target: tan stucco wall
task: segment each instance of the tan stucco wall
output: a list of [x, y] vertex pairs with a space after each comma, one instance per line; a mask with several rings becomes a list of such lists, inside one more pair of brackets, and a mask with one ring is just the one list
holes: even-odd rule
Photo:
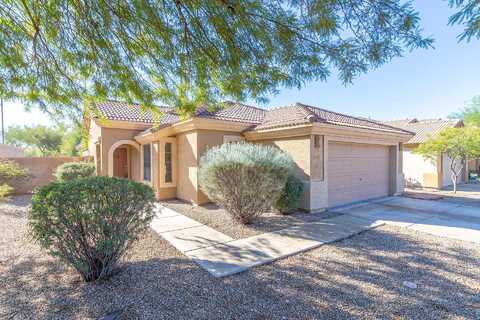
[[310, 210], [310, 188], [311, 170], [313, 166], [314, 174], [319, 175], [319, 167], [324, 167], [312, 160], [311, 155], [318, 152], [311, 146], [313, 140], [312, 136], [302, 136], [300, 137], [296, 137], [264, 140], [254, 141], [257, 143], [272, 145], [277, 147], [291, 156], [297, 166], [294, 169], [294, 174], [304, 182], [304, 191], [299, 204], [300, 208]]
[[403, 171], [405, 178], [406, 187], [421, 187], [436, 188], [438, 187], [439, 173], [440, 169], [437, 164], [437, 160], [426, 159], [422, 156], [412, 152], [418, 145], [405, 145], [402, 152], [403, 162]]
[[198, 156], [197, 147], [197, 132], [193, 131], [188, 132], [177, 135], [178, 159], [177, 191], [177, 197], [183, 200], [196, 203], [197, 201], [197, 154]]
[[255, 141], [255, 143], [259, 143], [264, 144], [273, 145], [277, 147], [291, 156], [294, 161], [296, 165], [294, 171], [296, 176], [303, 180], [308, 180], [310, 177], [310, 167], [311, 163], [310, 156], [310, 145], [311, 141], [310, 136], [304, 136], [302, 137], [297, 137], [265, 140]]
[[39, 187], [43, 186], [56, 179], [53, 175], [57, 167], [64, 163], [70, 162], [89, 161], [93, 161], [92, 157], [12, 157], [6, 159], [15, 161], [24, 168], [28, 169], [31, 175], [31, 179], [23, 183], [11, 187], [15, 187], [15, 193], [20, 194], [28, 193]]
[[173, 199], [177, 197], [177, 188], [175, 187], [170, 187], [168, 188], [161, 188], [156, 191], [157, 198], [161, 200]]
[[196, 130], [176, 135], [178, 152], [177, 161], [178, 168], [177, 191], [177, 198], [198, 204], [206, 203], [211, 201], [201, 191], [198, 182], [198, 167], [201, 156], [210, 148], [214, 146], [223, 144], [224, 135], [234, 136], [241, 136], [237, 133], [224, 131], [202, 130]]

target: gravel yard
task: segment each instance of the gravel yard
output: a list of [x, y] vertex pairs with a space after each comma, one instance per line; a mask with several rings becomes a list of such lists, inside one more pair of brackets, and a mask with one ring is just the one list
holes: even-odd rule
[[[146, 233], [123, 263], [118, 273], [109, 280], [86, 284], [69, 268], [62, 266], [26, 238], [25, 199], [15, 197], [15, 203], [0, 204], [0, 313], [0, 319], [96, 319], [109, 312], [125, 308], [123, 319], [379, 319], [476, 319], [480, 314], [480, 247], [469, 243], [444, 239], [393, 227], [381, 227], [342, 241], [300, 254], [223, 279], [215, 279], [172, 247], [153, 232]], [[415, 282], [417, 289], [411, 289], [402, 285], [403, 281]]]
[[323, 212], [314, 214], [299, 211], [289, 215], [284, 215], [277, 213], [267, 213], [259, 217], [252, 223], [248, 225], [242, 225], [234, 222], [225, 210], [211, 203], [199, 206], [194, 206], [188, 203], [178, 200], [171, 200], [169, 201], [162, 201], [161, 204], [184, 215], [213, 228], [235, 239], [241, 239], [272, 231], [280, 230], [298, 223], [310, 222], [328, 218], [338, 215], [340, 213], [328, 212]]

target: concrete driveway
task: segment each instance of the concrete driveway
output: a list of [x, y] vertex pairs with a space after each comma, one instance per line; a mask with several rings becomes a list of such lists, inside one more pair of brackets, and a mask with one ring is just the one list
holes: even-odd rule
[[476, 184], [459, 184], [457, 187], [457, 193], [453, 193], [453, 187], [451, 186], [446, 188], [442, 190], [434, 190], [412, 189], [406, 189], [405, 191], [409, 193], [418, 194], [425, 194], [439, 196], [443, 197], [443, 200], [447, 202], [458, 203], [456, 204], [478, 207], [480, 208], [480, 183]]
[[372, 222], [382, 222], [423, 232], [442, 237], [446, 237], [480, 244], [480, 204], [476, 205], [465, 205], [461, 202], [457, 202], [443, 199], [441, 200], [423, 200], [404, 197], [390, 197], [361, 205], [341, 208], [332, 211], [339, 212], [366, 219]]

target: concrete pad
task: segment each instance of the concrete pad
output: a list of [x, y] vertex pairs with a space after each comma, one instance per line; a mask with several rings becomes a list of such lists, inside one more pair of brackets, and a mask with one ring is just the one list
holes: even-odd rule
[[381, 222], [387, 223], [393, 225], [404, 227], [434, 217], [434, 215], [421, 212], [413, 212], [407, 209], [395, 208], [386, 206], [379, 204], [371, 204], [367, 206], [358, 207], [346, 212], [347, 215], [350, 215], [368, 220], [370, 223]]
[[159, 204], [156, 204], [155, 207], [156, 218], [165, 218], [175, 216], [180, 216], [181, 214], [169, 208], [163, 206]]
[[464, 219], [473, 220], [473, 222], [478, 221], [479, 224], [480, 222], [480, 208], [476, 207], [464, 206], [459, 206], [447, 212], [453, 217], [457, 217], [461, 219]]
[[313, 223], [307, 223], [295, 226], [278, 231], [264, 234], [244, 239], [232, 241], [228, 243], [200, 249], [189, 251], [186, 254], [215, 277], [222, 277], [240, 272], [254, 266], [263, 264], [317, 247], [323, 244], [339, 240], [369, 229], [378, 225], [378, 223], [373, 224], [365, 220], [350, 216], [339, 216]]
[[184, 253], [188, 251], [194, 250], [215, 245], [222, 243], [227, 242], [234, 240], [234, 239], [228, 236], [209, 227], [203, 225], [201, 226], [162, 233], [161, 236], [179, 250]]
[[388, 206], [393, 206], [419, 211], [424, 211], [432, 213], [440, 213], [447, 212], [459, 206], [458, 204], [451, 203], [439, 201], [423, 200], [419, 199], [415, 199], [403, 197], [396, 197], [388, 201], [387, 201], [381, 203]]
[[420, 223], [409, 226], [408, 229], [410, 229], [438, 236], [451, 238], [459, 240], [472, 242], [480, 244], [480, 224], [475, 224], [464, 221], [450, 219], [438, 218], [439, 217], [427, 220]]
[[182, 215], [175, 216], [154, 218], [151, 224], [151, 228], [155, 230], [157, 233], [161, 233], [178, 230], [189, 228], [202, 226], [203, 224]]

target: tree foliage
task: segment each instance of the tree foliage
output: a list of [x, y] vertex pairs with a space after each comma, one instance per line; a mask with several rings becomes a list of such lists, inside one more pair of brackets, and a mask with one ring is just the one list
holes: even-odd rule
[[459, 40], [465, 40], [469, 41], [473, 38], [480, 39], [480, 2], [477, 0], [448, 0], [450, 7], [460, 10], [450, 17], [449, 22], [450, 25], [456, 24], [460, 24], [464, 27], [464, 31], [459, 35]]
[[249, 98], [261, 101], [269, 94], [277, 92], [279, 87], [301, 87], [307, 80], [324, 80], [335, 70], [343, 82], [348, 83], [356, 76], [377, 67], [408, 50], [431, 47], [432, 39], [423, 37], [419, 24], [419, 16], [410, 3], [397, 0], [317, 0], [295, 1], [261, 0], [149, 1], [145, 0], [109, 1], [56, 0], [52, 1], [21, 0], [0, 2], [0, 93], [7, 97], [17, 97], [26, 102], [39, 104], [50, 111], [72, 111], [72, 106], [80, 106], [80, 100], [93, 100], [114, 97], [127, 101], [136, 101], [147, 107], [158, 101], [181, 107], [181, 111], [189, 112], [200, 103], [214, 102], [226, 98], [241, 100]]
[[479, 95], [472, 98], [471, 101], [467, 103], [467, 105], [458, 112], [453, 113], [449, 115], [449, 118], [463, 119], [467, 126], [473, 126], [480, 127], [480, 95]]
[[82, 137], [82, 129], [78, 126], [74, 126], [74, 128], [69, 130], [65, 126], [61, 125], [57, 127], [50, 127], [42, 125], [22, 126], [10, 126], [6, 133], [6, 142], [13, 145], [24, 148], [28, 156], [55, 156], [59, 155], [70, 156], [75, 156], [79, 154], [80, 145]]
[[27, 155], [34, 156], [46, 156], [59, 155], [63, 137], [63, 131], [42, 125], [26, 126], [28, 125], [22, 126], [15, 125], [10, 127], [6, 133], [6, 143], [25, 148], [27, 152]]
[[420, 154], [429, 159], [436, 160], [439, 155], [446, 155], [451, 159], [450, 170], [452, 181], [454, 185], [454, 190], [456, 193], [456, 186], [459, 175], [460, 175], [465, 164], [465, 160], [469, 158], [476, 158], [480, 157], [480, 128], [472, 127], [468, 127], [464, 128], [448, 128], [441, 132], [436, 138], [432, 138], [421, 144], [413, 152]]

